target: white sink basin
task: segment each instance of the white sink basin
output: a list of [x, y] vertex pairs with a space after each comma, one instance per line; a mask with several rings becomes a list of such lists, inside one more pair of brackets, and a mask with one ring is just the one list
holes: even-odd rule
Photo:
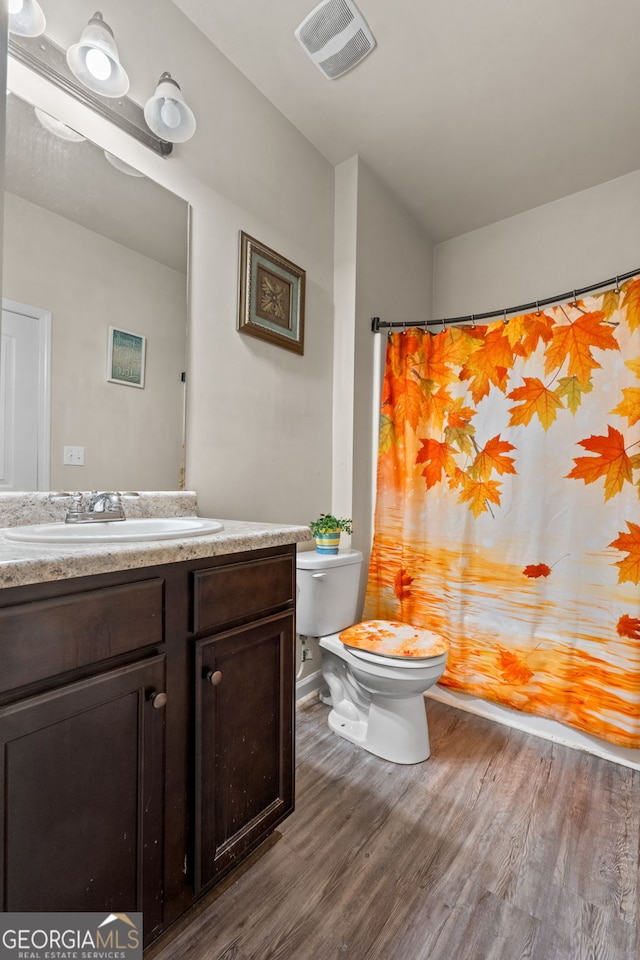
[[152, 540], [162, 540], [201, 536], [217, 533], [223, 529], [223, 524], [217, 520], [195, 517], [128, 519], [122, 521], [101, 521], [72, 524], [57, 522], [14, 527], [4, 531], [3, 536], [8, 540], [39, 543], [58, 543], [76, 545], [87, 543], [119, 543]]

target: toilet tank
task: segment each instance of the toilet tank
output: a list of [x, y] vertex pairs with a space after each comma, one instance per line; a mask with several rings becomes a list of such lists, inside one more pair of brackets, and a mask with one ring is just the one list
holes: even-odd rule
[[314, 551], [299, 552], [297, 556], [297, 632], [310, 637], [320, 637], [329, 635], [356, 623], [358, 613], [358, 595], [363, 555], [358, 550], [344, 550], [335, 555], [324, 555]]

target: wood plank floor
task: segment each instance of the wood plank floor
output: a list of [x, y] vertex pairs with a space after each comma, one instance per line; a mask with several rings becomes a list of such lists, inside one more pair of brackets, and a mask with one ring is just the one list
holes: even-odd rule
[[280, 827], [282, 838], [153, 959], [162, 960], [482, 960], [639, 960], [639, 903], [640, 772], [511, 729], [431, 700], [427, 702], [433, 756], [424, 764], [406, 767], [381, 761], [332, 734], [325, 725], [328, 708], [315, 699], [298, 708], [296, 813]]

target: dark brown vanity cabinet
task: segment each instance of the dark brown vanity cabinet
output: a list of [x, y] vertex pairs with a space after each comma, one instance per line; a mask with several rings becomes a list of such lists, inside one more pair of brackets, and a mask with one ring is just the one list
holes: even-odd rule
[[237, 862], [284, 818], [293, 808], [291, 687], [292, 683], [293, 617], [285, 613], [253, 626], [227, 632], [216, 638], [198, 641], [196, 657], [195, 850], [195, 885], [198, 893]]
[[3, 855], [0, 876], [0, 904], [3, 911], [143, 911], [151, 926], [162, 920], [166, 671], [163, 618], [163, 578], [153, 577], [146, 580], [88, 590], [76, 591], [72, 583], [1, 591], [0, 630], [0, 795], [3, 801], [0, 842]]
[[194, 881], [196, 893], [207, 888], [271, 832], [293, 808], [293, 781], [294, 619], [295, 573], [290, 555], [252, 559], [195, 573], [194, 598], [194, 627], [207, 635], [195, 640], [195, 762]]
[[124, 908], [144, 912], [146, 921], [155, 924], [161, 919], [162, 862], [164, 722], [163, 712], [155, 708], [148, 692], [164, 687], [165, 657], [159, 656], [148, 661], [124, 667], [26, 699], [0, 710], [1, 747], [5, 760], [0, 776], [5, 805], [3, 825], [4, 839], [3, 909], [11, 911], [120, 911]]
[[151, 942], [275, 829], [293, 808], [293, 753], [295, 545], [64, 581], [0, 590], [0, 908], [5, 911], [143, 911], [146, 943]]

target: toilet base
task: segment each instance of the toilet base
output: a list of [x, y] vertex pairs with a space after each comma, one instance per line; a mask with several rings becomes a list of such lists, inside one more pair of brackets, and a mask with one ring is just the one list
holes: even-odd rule
[[416, 764], [424, 761], [430, 757], [430, 746], [424, 696], [418, 696], [397, 700], [385, 698], [371, 700], [366, 719], [349, 719], [332, 709], [328, 718], [328, 726], [336, 734], [379, 757], [400, 764]]

